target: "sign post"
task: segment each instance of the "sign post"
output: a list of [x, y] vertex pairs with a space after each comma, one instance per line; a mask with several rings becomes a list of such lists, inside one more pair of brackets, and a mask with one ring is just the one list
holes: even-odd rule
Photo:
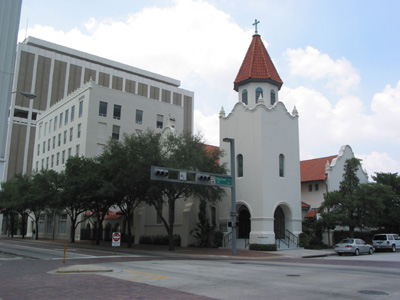
[[[121, 233], [119, 232], [113, 232], [112, 235], [112, 246], [114, 247], [119, 247], [120, 245], [121, 237]], [[115, 256], [116, 254], [116, 248], [115, 249]]]

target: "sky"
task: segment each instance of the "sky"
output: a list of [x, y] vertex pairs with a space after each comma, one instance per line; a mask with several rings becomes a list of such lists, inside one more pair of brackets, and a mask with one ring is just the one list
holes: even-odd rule
[[181, 88], [195, 92], [194, 119], [195, 133], [201, 132], [208, 144], [219, 145], [219, 113], [222, 106], [228, 115], [238, 100], [238, 95], [233, 89], [233, 83], [252, 39], [255, 19], [259, 20], [258, 31], [284, 83], [279, 93], [279, 100], [284, 103], [290, 113], [295, 105], [299, 113], [300, 159], [303, 160], [339, 154], [341, 145], [350, 145], [370, 176], [377, 172], [400, 173], [400, 53], [400, 20], [398, 16], [400, 1], [348, 0], [325, 1], [313, 0], [127, 0], [110, 1], [106, 0], [23, 0], [18, 41], [22, 42], [26, 36], [32, 36], [177, 79], [181, 81]]

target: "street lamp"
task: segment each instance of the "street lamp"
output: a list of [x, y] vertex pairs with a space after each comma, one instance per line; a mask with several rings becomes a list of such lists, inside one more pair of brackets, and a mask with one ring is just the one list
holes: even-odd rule
[[231, 210], [230, 214], [232, 223], [232, 255], [236, 255], [236, 215], [237, 217], [236, 208], [236, 196], [235, 175], [236, 177], [235, 168], [235, 140], [231, 138], [223, 138], [223, 141], [226, 142], [230, 143], [231, 165], [231, 175], [232, 179], [231, 194]]

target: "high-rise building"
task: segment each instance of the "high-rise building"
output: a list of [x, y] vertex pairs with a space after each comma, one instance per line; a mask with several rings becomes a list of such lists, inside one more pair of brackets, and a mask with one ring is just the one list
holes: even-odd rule
[[12, 91], [12, 87], [16, 48], [22, 0], [8, 1], [10, 0], [0, 0], [0, 82], [0, 188], [3, 177], [3, 171], [5, 163], [6, 135], [7, 137], [7, 121], [9, 113], [10, 97]]
[[[180, 119], [175, 121], [183, 132], [193, 132], [193, 99], [194, 93], [180, 88], [180, 81], [164, 76], [127, 65], [35, 38], [29, 37], [22, 43], [18, 43], [13, 85], [13, 90], [29, 92], [36, 95], [36, 99], [29, 99], [19, 94], [12, 94], [7, 139], [5, 180], [10, 179], [16, 174], [31, 174], [33, 163], [33, 155], [37, 148], [35, 144], [36, 122], [39, 114], [58, 104], [60, 100], [64, 99], [86, 85], [89, 81], [93, 81], [93, 92], [101, 89], [103, 94], [110, 94], [110, 101], [103, 101], [117, 104], [118, 97], [135, 99], [147, 107], [155, 106], [160, 108], [153, 118], [165, 118], [163, 122], [167, 122], [169, 109], [180, 111], [179, 115]], [[157, 130], [157, 122], [149, 125]], [[136, 110], [129, 116], [134, 120]], [[121, 110], [122, 115], [127, 113]], [[117, 92], [107, 91], [107, 89]]]

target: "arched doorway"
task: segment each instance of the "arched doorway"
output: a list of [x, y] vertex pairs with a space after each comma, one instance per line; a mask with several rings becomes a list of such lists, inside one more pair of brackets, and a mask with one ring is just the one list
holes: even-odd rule
[[250, 214], [248, 209], [244, 206], [242, 206], [239, 210], [238, 220], [239, 224], [238, 229], [238, 238], [248, 239], [250, 235], [251, 227]]
[[275, 211], [274, 216], [274, 228], [275, 238], [278, 239], [284, 239], [285, 237], [285, 229], [286, 231], [285, 224], [285, 215], [283, 210], [282, 207], [278, 206]]
[[112, 225], [109, 223], [108, 223], [105, 228], [104, 233], [104, 241], [111, 241], [112, 235]]

